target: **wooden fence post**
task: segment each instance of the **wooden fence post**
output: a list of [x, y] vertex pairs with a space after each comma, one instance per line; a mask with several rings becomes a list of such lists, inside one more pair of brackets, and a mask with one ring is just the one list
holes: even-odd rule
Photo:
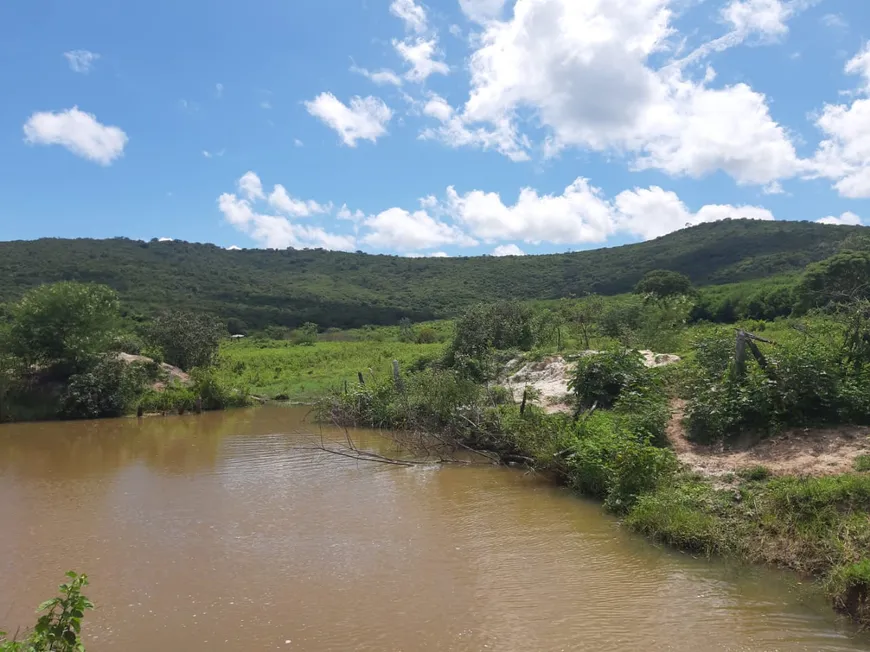
[[392, 366], [394, 382], [398, 391], [404, 392], [404, 386], [401, 377], [400, 373], [400, 369], [398, 360], [393, 360]]

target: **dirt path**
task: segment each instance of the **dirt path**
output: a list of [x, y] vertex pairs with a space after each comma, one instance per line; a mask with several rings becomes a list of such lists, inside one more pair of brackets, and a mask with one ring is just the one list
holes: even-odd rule
[[667, 435], [678, 458], [690, 468], [705, 475], [716, 477], [757, 466], [764, 466], [776, 475], [809, 475], [814, 476], [844, 473], [852, 470], [854, 459], [863, 454], [870, 454], [870, 428], [854, 426], [825, 429], [792, 429], [766, 439], [738, 441], [726, 450], [721, 446], [709, 446], [697, 444], [688, 441], [683, 423], [685, 411], [685, 401], [677, 399], [672, 402], [673, 414], [667, 430]]

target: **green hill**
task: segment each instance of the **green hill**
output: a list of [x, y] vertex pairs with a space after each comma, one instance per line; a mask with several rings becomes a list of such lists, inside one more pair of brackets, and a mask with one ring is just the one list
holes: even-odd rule
[[125, 239], [48, 239], [0, 243], [0, 302], [13, 300], [34, 285], [62, 280], [104, 283], [116, 289], [130, 312], [147, 314], [164, 307], [182, 307], [213, 312], [225, 318], [238, 317], [254, 328], [272, 323], [294, 326], [306, 321], [338, 327], [394, 323], [404, 316], [419, 320], [450, 316], [473, 302], [501, 299], [549, 299], [588, 293], [615, 294], [629, 291], [645, 272], [661, 268], [684, 272], [698, 285], [724, 284], [792, 272], [835, 253], [846, 239], [862, 233], [862, 227], [842, 227], [803, 222], [771, 222], [732, 220], [694, 226], [645, 243], [566, 254], [503, 258], [488, 257], [427, 259], [308, 250], [254, 250], [228, 251], [214, 245], [179, 242], [144, 242]]

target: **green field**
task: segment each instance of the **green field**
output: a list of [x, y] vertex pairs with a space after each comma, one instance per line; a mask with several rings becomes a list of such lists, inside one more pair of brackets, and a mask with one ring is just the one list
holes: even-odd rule
[[441, 343], [427, 344], [408, 343], [395, 340], [381, 341], [321, 341], [311, 346], [303, 346], [284, 341], [250, 339], [246, 341], [230, 342], [222, 347], [218, 375], [228, 382], [248, 388], [253, 395], [270, 399], [285, 396], [292, 401], [309, 402], [331, 389], [341, 387], [345, 381], [357, 383], [358, 371], [366, 376], [390, 374], [392, 360], [398, 360], [403, 370], [422, 358], [432, 359], [441, 355], [445, 345]]

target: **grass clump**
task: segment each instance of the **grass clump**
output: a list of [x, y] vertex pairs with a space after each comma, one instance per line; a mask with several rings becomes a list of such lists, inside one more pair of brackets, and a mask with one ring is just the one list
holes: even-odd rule
[[658, 491], [641, 496], [626, 517], [626, 524], [632, 529], [654, 540], [688, 552], [710, 555], [730, 552], [732, 544], [725, 538], [727, 530], [722, 519], [711, 512], [708, 503], [707, 488], [698, 484], [695, 492], [687, 491], [684, 486], [661, 487]]
[[865, 454], [859, 456], [855, 458], [853, 464], [855, 471], [860, 472], [870, 472], [870, 455]]
[[832, 572], [826, 586], [828, 594], [837, 610], [847, 614], [860, 622], [870, 622], [870, 559], [863, 559], [858, 562], [839, 566]]
[[737, 475], [744, 480], [759, 482], [769, 479], [772, 475], [771, 470], [762, 465], [745, 468], [738, 471]]

